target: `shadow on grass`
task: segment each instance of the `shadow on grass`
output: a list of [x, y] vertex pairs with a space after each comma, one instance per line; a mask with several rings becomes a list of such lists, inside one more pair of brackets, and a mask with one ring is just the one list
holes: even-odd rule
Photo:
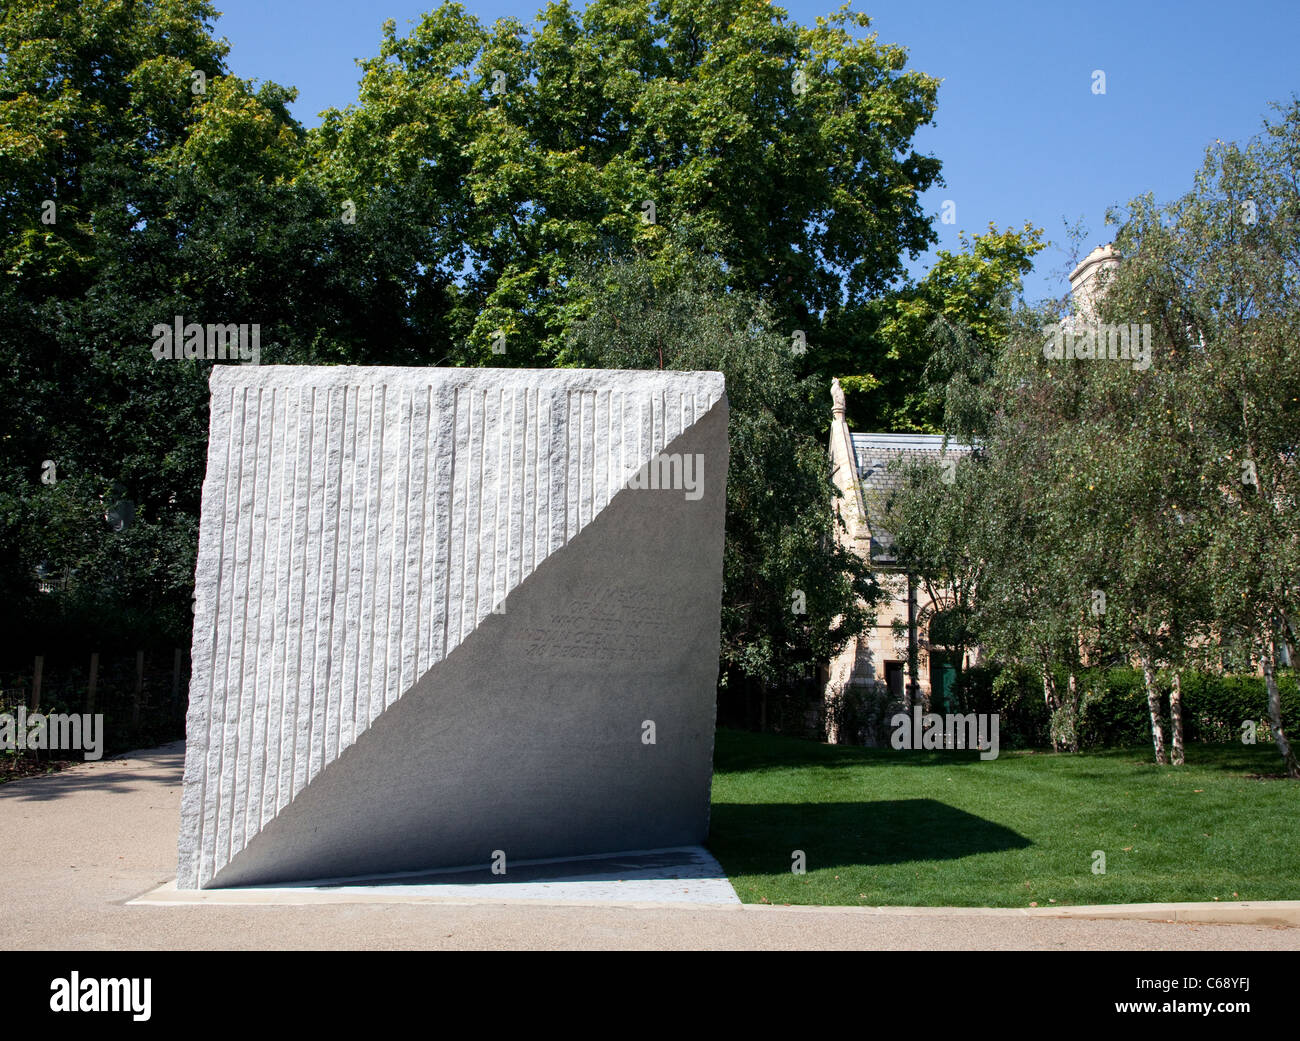
[[[1249, 746], [1238, 743], [1210, 743], [1190, 742], [1185, 747], [1185, 767], [1163, 766], [1156, 764], [1152, 747], [1148, 745], [1125, 746], [1106, 748], [1089, 748], [1068, 757], [1077, 763], [1095, 760], [1141, 767], [1175, 776], [1183, 769], [1216, 771], [1250, 777], [1262, 774], [1271, 776], [1282, 773], [1284, 764], [1274, 744], [1264, 742]], [[1071, 776], [1088, 776], [1077, 772]], [[1104, 777], [1110, 775], [1106, 772], [1097, 776]]]
[[829, 745], [804, 739], [768, 734], [759, 734], [718, 728], [715, 740], [714, 773], [744, 773], [769, 769], [784, 769], [811, 766], [834, 769], [872, 767], [922, 767], [942, 764], [957, 765], [982, 763], [977, 750], [946, 751], [896, 750], [892, 748], [872, 748], [844, 745]]
[[1285, 766], [1275, 744], [1263, 743], [1250, 746], [1235, 743], [1231, 744], [1189, 744], [1186, 748], [1187, 765], [1246, 775], [1266, 774], [1270, 775], [1283, 774]]
[[730, 875], [761, 874], [790, 871], [793, 850], [804, 850], [810, 870], [826, 867], [956, 859], [967, 855], [1026, 848], [1033, 843], [1010, 829], [929, 798], [836, 803], [713, 804], [708, 846]]
[[[981, 761], [975, 750], [951, 751], [924, 751], [825, 744], [805, 739], [719, 728], [716, 732], [714, 772], [718, 774], [740, 773], [808, 767], [836, 770], [850, 768], [991, 765], [996, 761]], [[1284, 767], [1274, 744], [1206, 743], [1193, 742], [1186, 745], [1186, 764], [1189, 768], [1221, 771], [1247, 777], [1279, 774]], [[1054, 760], [1073, 775], [1092, 759], [1173, 772], [1181, 768], [1156, 766], [1151, 745], [1088, 748], [1076, 753], [1056, 753], [1049, 749], [1014, 749], [1004, 745], [999, 759], [1006, 761], [1018, 758]], [[1089, 775], [1100, 780], [1111, 776], [1108, 770]]]

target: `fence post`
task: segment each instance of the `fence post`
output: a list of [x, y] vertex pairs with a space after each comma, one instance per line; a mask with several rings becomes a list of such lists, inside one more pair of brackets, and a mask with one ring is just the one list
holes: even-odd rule
[[179, 702], [180, 688], [180, 682], [182, 663], [182, 648], [175, 648], [174, 653], [174, 659], [172, 685], [172, 714], [175, 716]]
[[135, 728], [139, 726], [140, 708], [142, 695], [144, 668], [144, 651], [138, 649], [136, 657], [136, 681], [133, 695], [132, 712], [132, 727]]
[[86, 698], [86, 714], [93, 714], [95, 705], [99, 664], [99, 652], [92, 652], [90, 658], [89, 674]]
[[32, 692], [32, 711], [36, 712], [40, 710], [43, 663], [43, 656], [35, 656]]

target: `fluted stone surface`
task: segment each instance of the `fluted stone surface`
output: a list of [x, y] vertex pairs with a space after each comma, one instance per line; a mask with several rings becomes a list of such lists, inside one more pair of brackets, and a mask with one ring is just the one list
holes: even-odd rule
[[699, 842], [707, 831], [718, 638], [727, 445], [724, 382], [718, 373], [218, 366], [213, 369], [208, 469], [203, 491], [178, 879], [181, 888], [296, 880], [485, 862], [499, 849], [509, 858], [577, 855]]

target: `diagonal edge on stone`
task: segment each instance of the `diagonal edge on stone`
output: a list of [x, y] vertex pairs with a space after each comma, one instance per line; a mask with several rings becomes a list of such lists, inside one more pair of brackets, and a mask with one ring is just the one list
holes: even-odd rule
[[[210, 887], [262, 885], [487, 863], [498, 849], [509, 864], [519, 860], [668, 847], [704, 841], [708, 831], [720, 624], [727, 416], [725, 399], [668, 446], [668, 452], [700, 453], [714, 476], [697, 502], [671, 490], [625, 489], [571, 543], [550, 556], [512, 593], [504, 616], [491, 616], [384, 714], [208, 883]], [[654, 743], [644, 741], [646, 720], [655, 722]]]
[[203, 487], [192, 676], [178, 877], [182, 886], [203, 885], [435, 663], [446, 657], [537, 565], [583, 530], [634, 472], [723, 397], [720, 373], [225, 366], [213, 369], [208, 472]]

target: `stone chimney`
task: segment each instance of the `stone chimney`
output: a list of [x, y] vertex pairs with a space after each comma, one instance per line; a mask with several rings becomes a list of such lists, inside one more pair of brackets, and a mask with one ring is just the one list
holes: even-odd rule
[[1095, 310], [1102, 287], [1100, 277], [1103, 272], [1113, 270], [1119, 266], [1120, 258], [1110, 242], [1095, 248], [1069, 275], [1071, 293], [1076, 309], [1081, 316], [1096, 318]]

